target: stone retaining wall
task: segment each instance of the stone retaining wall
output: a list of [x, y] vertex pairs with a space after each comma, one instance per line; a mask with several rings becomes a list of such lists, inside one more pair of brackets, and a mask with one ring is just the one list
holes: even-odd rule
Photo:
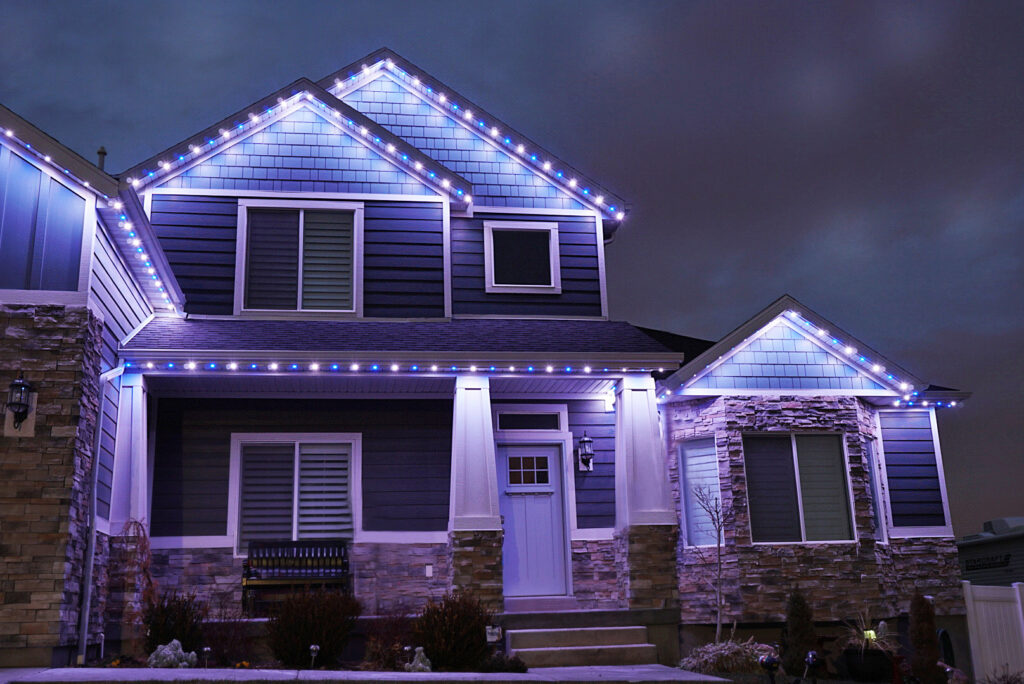
[[[723, 503], [732, 506], [736, 520], [724, 533], [725, 622], [765, 622], [782, 620], [790, 588], [800, 587], [806, 595], [818, 620], [853, 618], [866, 610], [874, 619], [893, 616], [906, 611], [915, 589], [934, 596], [939, 615], [959, 615], [965, 613], [955, 546], [951, 538], [892, 539], [888, 544], [875, 543], [873, 502], [865, 452], [867, 440], [874, 436], [874, 409], [853, 397], [753, 397], [731, 396], [668, 404], [664, 410], [669, 456], [668, 465], [677, 507], [679, 503], [679, 445], [684, 440], [713, 436], [716, 442]], [[746, 498], [742, 433], [756, 431], [825, 431], [843, 433], [849, 464], [857, 542], [794, 544], [752, 544]], [[713, 570], [714, 548], [701, 552], [680, 544], [678, 551], [681, 614], [684, 623], [706, 623], [714, 620], [714, 602], [708, 579]]]
[[[0, 434], [0, 646], [0, 665], [46, 665], [64, 660], [76, 642], [81, 583], [89, 511], [88, 488], [91, 484], [92, 446], [98, 408], [101, 324], [85, 307], [0, 305], [0, 392], [6, 393], [8, 385], [21, 371], [37, 393], [34, 436], [4, 437]], [[103, 595], [94, 592], [94, 601], [101, 606]], [[98, 634], [99, 624], [92, 624], [91, 633]]]

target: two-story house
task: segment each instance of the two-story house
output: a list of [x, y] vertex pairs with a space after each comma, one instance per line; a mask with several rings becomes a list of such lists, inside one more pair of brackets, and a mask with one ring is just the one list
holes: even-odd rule
[[709, 589], [697, 581], [693, 549], [713, 542], [693, 488], [708, 487], [737, 514], [726, 534], [729, 618], [754, 623], [778, 621], [790, 586], [805, 585], [821, 619], [840, 619], [863, 608], [882, 618], [900, 613], [916, 586], [936, 596], [942, 614], [963, 613], [934, 410], [962, 402], [964, 394], [930, 386], [786, 297], [717, 343], [641, 328], [608, 318], [604, 249], [628, 215], [624, 200], [392, 51], [381, 50], [316, 82], [302, 78], [117, 176], [107, 175], [5, 108], [0, 108], [0, 385], [11, 388], [1, 446], [0, 663], [63, 661], [112, 630], [125, 603], [126, 524], [140, 522], [152, 548], [151, 571], [162, 589], [194, 590], [205, 600], [241, 601], [242, 562], [253, 540], [346, 539], [357, 596], [370, 614], [417, 606], [456, 587], [468, 587], [504, 617], [602, 609], [609, 623], [667, 627], [674, 645], [659, 652], [664, 661], [678, 654], [677, 628], [711, 621]]

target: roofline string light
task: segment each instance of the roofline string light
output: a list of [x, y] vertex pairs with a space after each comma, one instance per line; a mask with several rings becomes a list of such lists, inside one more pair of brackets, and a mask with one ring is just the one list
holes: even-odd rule
[[[455, 119], [484, 139], [496, 145], [502, 144], [506, 152], [525, 166], [527, 162], [551, 181], [563, 186], [567, 194], [579, 196], [602, 209], [606, 214], [620, 221], [625, 218], [625, 212], [621, 206], [614, 204], [605, 205], [605, 195], [592, 189], [564, 170], [555, 168], [555, 164], [564, 165], [558, 159], [542, 159], [527, 148], [525, 138], [521, 141], [502, 134], [498, 126], [474, 115], [472, 111], [461, 108], [459, 103], [424, 83], [431, 78], [425, 74], [413, 75], [395, 64], [392, 59], [386, 58], [370, 66], [363, 64], [361, 71], [349, 75], [348, 82], [379, 71], [382, 63], [387, 70], [398, 74], [439, 107], [456, 114]], [[346, 85], [346, 81], [335, 79], [334, 88], [341, 89]]]
[[69, 169], [64, 167], [53, 160], [52, 156], [40, 151], [30, 143], [22, 139], [16, 135], [13, 129], [8, 128], [3, 130], [4, 138], [18, 143], [23, 148], [34, 156], [37, 160], [61, 173], [66, 177], [94, 193], [97, 197], [101, 197], [105, 200], [110, 200], [109, 195], [103, 193], [91, 185], [91, 183], [72, 173]]
[[134, 225], [123, 211], [125, 205], [119, 200], [108, 200], [108, 207], [118, 212], [117, 225], [123, 232], [124, 238], [128, 245], [130, 250], [142, 264], [141, 268], [144, 269], [144, 275], [148, 276], [148, 281], [152, 287], [156, 289], [166, 308], [170, 311], [177, 312], [177, 306], [170, 300], [170, 296], [144, 244]]
[[201, 361], [193, 358], [182, 360], [161, 360], [125, 361], [124, 366], [127, 371], [204, 371], [254, 373], [314, 373], [319, 374], [342, 373], [357, 375], [399, 373], [412, 374], [429, 374], [453, 372], [504, 375], [556, 374], [585, 376], [596, 375], [618, 375], [622, 373], [651, 373], [656, 369], [647, 367], [594, 367], [590, 365], [558, 365], [537, 363], [532, 365], [504, 364], [455, 364], [439, 362], [428, 363], [348, 362], [322, 360], [291, 361], [243, 360], [213, 360]]
[[472, 203], [472, 198], [446, 168], [426, 164], [409, 152], [416, 149], [389, 133], [390, 139], [386, 140], [377, 135], [371, 135], [368, 128], [343, 115], [340, 111], [328, 105], [307, 90], [302, 90], [287, 98], [278, 98], [277, 106], [269, 106], [262, 112], [250, 112], [245, 120], [236, 122], [229, 128], [221, 128], [218, 136], [186, 143], [186, 149], [169, 161], [160, 159], [155, 170], [142, 170], [139, 177], [128, 177], [127, 182], [137, 190], [188, 163], [193, 162], [225, 141], [262, 125], [274, 117], [297, 109], [303, 102], [307, 102], [329, 113], [327, 118], [346, 134], [372, 149], [407, 173], [429, 185], [442, 190], [458, 202]]

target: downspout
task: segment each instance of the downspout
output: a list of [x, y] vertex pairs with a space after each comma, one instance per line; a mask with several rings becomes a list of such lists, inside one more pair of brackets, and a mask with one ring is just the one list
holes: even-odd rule
[[99, 398], [92, 457], [92, 471], [90, 481], [89, 502], [89, 527], [84, 562], [83, 586], [80, 610], [78, 648], [76, 663], [84, 666], [86, 657], [89, 621], [91, 606], [92, 583], [95, 555], [95, 547], [97, 532], [97, 491], [99, 456], [102, 437], [103, 415], [105, 404], [105, 386], [110, 380], [123, 374], [124, 366], [119, 366], [101, 374], [98, 381]]

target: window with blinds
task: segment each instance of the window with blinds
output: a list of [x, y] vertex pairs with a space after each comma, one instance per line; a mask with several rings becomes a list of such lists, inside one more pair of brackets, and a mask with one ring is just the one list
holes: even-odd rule
[[247, 230], [246, 239], [244, 308], [252, 310], [315, 311], [353, 311], [355, 307], [354, 258], [355, 213], [351, 211], [264, 208], [246, 207]]
[[351, 444], [332, 442], [275, 441], [243, 443], [240, 448], [240, 483], [237, 552], [245, 552], [250, 540], [353, 539], [353, 520], [350, 497]]
[[753, 542], [845, 541], [853, 538], [850, 502], [846, 466], [840, 434], [760, 434], [743, 436], [744, 457], [751, 530]]
[[718, 463], [714, 438], [711, 437], [684, 442], [680, 448], [680, 470], [682, 478], [682, 500], [684, 508], [685, 538], [687, 546], [716, 545], [716, 533], [709, 510], [702, 506], [698, 498], [700, 491], [707, 494], [706, 502], [713, 506], [716, 501], [721, 505]]

